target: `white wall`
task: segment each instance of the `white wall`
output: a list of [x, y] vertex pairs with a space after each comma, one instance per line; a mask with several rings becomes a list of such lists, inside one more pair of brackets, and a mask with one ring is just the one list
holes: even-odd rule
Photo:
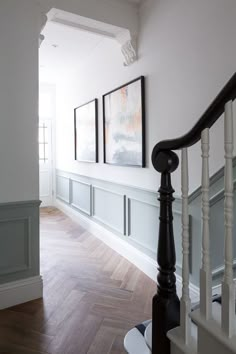
[[37, 127], [38, 75], [38, 15], [36, 6], [29, 0], [9, 0], [0, 2], [0, 116], [0, 203], [21, 200], [29, 200], [38, 199], [38, 157], [37, 134]]
[[[235, 37], [236, 31], [236, 0], [209, 0], [197, 2], [181, 0], [177, 2], [173, 0], [147, 0], [141, 8], [141, 30], [139, 48], [139, 61], [129, 67], [123, 67], [121, 53], [116, 43], [106, 40], [89, 56], [83, 66], [77, 68], [74, 74], [60, 79], [57, 89], [57, 168], [77, 173], [154, 190], [158, 188], [159, 177], [152, 167], [150, 159], [152, 148], [158, 141], [168, 138], [174, 138], [187, 132], [201, 115], [218, 92], [235, 71], [236, 55]], [[140, 75], [144, 75], [146, 79], [146, 89], [147, 167], [143, 169], [110, 166], [103, 164], [102, 128], [102, 94]], [[73, 116], [73, 108], [95, 97], [99, 97], [99, 164], [87, 164], [74, 161]], [[210, 168], [212, 173], [219, 169], [223, 163], [223, 155], [222, 124], [218, 123], [211, 131], [212, 156]], [[200, 183], [200, 158], [199, 147], [191, 149], [190, 160], [191, 191], [195, 189]], [[174, 173], [173, 186], [180, 195], [179, 173]]]

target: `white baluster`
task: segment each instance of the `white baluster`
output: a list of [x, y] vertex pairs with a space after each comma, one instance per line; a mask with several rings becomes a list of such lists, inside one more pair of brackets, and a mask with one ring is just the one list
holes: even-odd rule
[[210, 244], [209, 221], [209, 162], [209, 129], [207, 128], [202, 132], [201, 137], [202, 161], [202, 267], [200, 271], [200, 310], [203, 316], [207, 319], [211, 318], [212, 312], [212, 280], [210, 262]]
[[235, 326], [234, 322], [235, 314], [235, 290], [233, 276], [233, 237], [232, 233], [233, 229], [233, 167], [232, 163], [233, 155], [233, 111], [232, 102], [230, 101], [225, 106], [225, 118], [224, 122], [225, 126], [224, 130], [225, 132], [225, 198], [224, 210], [225, 230], [225, 267], [224, 276], [222, 284], [222, 328], [229, 338], [235, 333]]
[[189, 182], [188, 179], [188, 157], [187, 150], [185, 147], [182, 151], [182, 159], [181, 170], [182, 172], [181, 177], [182, 199], [182, 251], [183, 255], [182, 268], [182, 287], [181, 310], [181, 325], [183, 337], [185, 344], [189, 344], [189, 342], [191, 335], [191, 321], [189, 315], [191, 307], [191, 302], [189, 294], [189, 224], [188, 201]]

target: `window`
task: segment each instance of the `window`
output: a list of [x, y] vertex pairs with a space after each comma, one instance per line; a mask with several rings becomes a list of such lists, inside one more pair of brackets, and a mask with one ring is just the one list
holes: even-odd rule
[[40, 163], [44, 163], [48, 162], [48, 128], [45, 123], [40, 123], [39, 128], [39, 161]]

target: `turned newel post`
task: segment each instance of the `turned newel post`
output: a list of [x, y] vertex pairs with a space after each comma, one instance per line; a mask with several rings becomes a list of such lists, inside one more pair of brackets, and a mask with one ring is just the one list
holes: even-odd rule
[[159, 236], [157, 256], [158, 267], [157, 286], [157, 293], [153, 298], [152, 331], [152, 354], [170, 354], [170, 343], [166, 335], [169, 330], [180, 325], [180, 302], [176, 292], [176, 286], [175, 267], [176, 259], [173, 226], [173, 221], [172, 204], [174, 200], [173, 196], [174, 190], [171, 184], [171, 173], [177, 169], [179, 162], [178, 156], [173, 151], [159, 151], [154, 148], [152, 156], [153, 165], [156, 170], [161, 173], [161, 184], [159, 190], [160, 211]]

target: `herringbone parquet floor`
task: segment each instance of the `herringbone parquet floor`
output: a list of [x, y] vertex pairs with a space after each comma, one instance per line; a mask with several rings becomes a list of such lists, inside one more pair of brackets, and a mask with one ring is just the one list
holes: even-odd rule
[[15, 354], [109, 354], [124, 354], [123, 341], [125, 333], [136, 324], [151, 317], [151, 300], [155, 290], [155, 284], [138, 269], [80, 226], [72, 221], [60, 211], [52, 208], [46, 208], [41, 211], [41, 271], [44, 283], [44, 298], [14, 307], [0, 312], [0, 353]]

